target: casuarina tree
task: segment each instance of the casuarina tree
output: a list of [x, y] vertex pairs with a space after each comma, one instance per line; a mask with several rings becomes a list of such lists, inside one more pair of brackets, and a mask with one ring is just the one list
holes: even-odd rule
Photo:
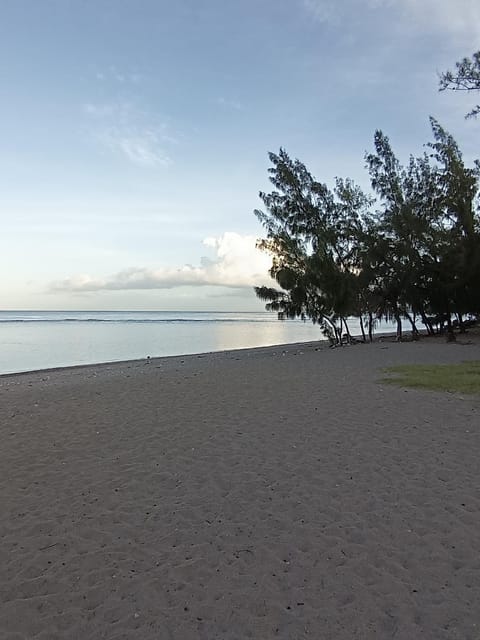
[[[471, 58], [465, 57], [460, 61], [455, 63], [455, 71], [448, 71], [440, 75], [440, 92], [446, 89], [460, 91], [480, 91], [480, 50], [473, 54]], [[480, 111], [480, 105], [477, 105], [468, 113], [466, 117], [476, 116]]]

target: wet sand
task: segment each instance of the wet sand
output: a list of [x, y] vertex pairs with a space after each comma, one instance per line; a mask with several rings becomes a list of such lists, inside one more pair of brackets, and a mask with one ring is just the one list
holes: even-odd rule
[[480, 398], [403, 389], [381, 383], [383, 367], [399, 363], [452, 362], [480, 358], [480, 344], [460, 345], [425, 339], [419, 343], [359, 345], [331, 350], [317, 343], [74, 368], [0, 377], [0, 470], [0, 638], [164, 640], [305, 638], [341, 640], [378, 638], [476, 640], [480, 637]]

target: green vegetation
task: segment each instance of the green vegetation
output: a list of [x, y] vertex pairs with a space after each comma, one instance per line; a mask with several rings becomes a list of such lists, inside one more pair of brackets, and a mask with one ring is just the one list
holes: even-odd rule
[[413, 388], [463, 393], [468, 394], [480, 394], [480, 361], [468, 361], [455, 365], [404, 365], [396, 366], [385, 369], [385, 373], [393, 373], [396, 377], [385, 378], [382, 382]]
[[[447, 71], [440, 76], [440, 91], [447, 89], [457, 91], [480, 91], [480, 50], [473, 54], [471, 58], [464, 58], [455, 64], [455, 71]], [[476, 105], [466, 116], [468, 118], [473, 116], [477, 116], [480, 112], [480, 105]]]
[[374, 137], [374, 151], [365, 155], [373, 193], [367, 195], [350, 179], [337, 178], [333, 189], [316, 179], [298, 159], [292, 160], [285, 150], [268, 154], [273, 165], [269, 170], [273, 191], [259, 194], [265, 209], [254, 211], [267, 235], [257, 245], [272, 256], [271, 276], [280, 287], [255, 287], [256, 295], [266, 302], [266, 309], [277, 311], [280, 317], [302, 317], [319, 324], [333, 344], [341, 344], [345, 336], [350, 339], [348, 317], [359, 318], [364, 341], [372, 338], [376, 320], [396, 321], [398, 339], [402, 339], [402, 322], [408, 321], [414, 336], [418, 335], [417, 323], [422, 323], [428, 334], [445, 331], [453, 341], [455, 327], [462, 331], [480, 315], [480, 226], [479, 195], [480, 163], [476, 162], [472, 168], [465, 166], [460, 149], [454, 139], [435, 119], [430, 118], [433, 140], [425, 146], [429, 150], [419, 157], [411, 157], [403, 167], [395, 155], [387, 136], [378, 130]]

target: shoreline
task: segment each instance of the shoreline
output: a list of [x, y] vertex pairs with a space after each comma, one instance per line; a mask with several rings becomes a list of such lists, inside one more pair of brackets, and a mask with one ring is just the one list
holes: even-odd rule
[[[287, 347], [298, 348], [303, 345], [317, 345], [319, 349], [330, 348], [329, 342], [327, 338], [323, 338], [318, 340], [311, 340], [302, 342], [282, 343], [277, 344], [251, 347], [243, 347], [202, 352], [198, 353], [187, 353], [170, 355], [150, 356], [139, 358], [115, 360], [97, 362], [74, 364], [32, 369], [28, 369], [20, 371], [0, 373], [0, 381], [6, 377], [45, 373], [95, 367], [103, 367], [119, 365], [123, 365], [131, 363], [145, 363], [149, 360], [152, 362], [159, 360], [165, 360], [179, 358], [199, 358], [216, 354], [235, 352], [242, 352], [269, 349], [278, 349]], [[351, 335], [355, 342], [351, 344], [340, 345], [334, 348], [353, 346], [360, 344], [374, 344], [379, 341], [391, 339], [396, 334], [393, 332], [384, 332], [374, 336], [373, 343], [363, 342], [360, 335]]]
[[243, 348], [322, 339], [319, 328], [310, 323], [295, 321], [280, 323], [272, 315], [265, 312], [248, 314], [234, 312], [224, 313], [203, 313], [204, 321], [199, 320], [199, 314], [195, 312], [176, 313], [152, 312], [145, 321], [138, 312], [119, 313], [99, 312], [86, 315], [80, 312], [50, 312], [45, 314], [46, 319], [37, 318], [34, 312], [26, 312], [23, 320], [14, 323], [0, 322], [0, 354], [2, 374], [128, 360], [140, 359], [148, 355], [162, 357], [236, 348]]
[[159, 361], [172, 362], [176, 360], [195, 359], [200, 359], [217, 355], [234, 353], [261, 352], [266, 350], [279, 349], [286, 351], [285, 347], [294, 348], [299, 348], [304, 345], [310, 346], [319, 344], [318, 349], [325, 348], [329, 348], [328, 341], [319, 340], [315, 341], [288, 343], [255, 347], [247, 347], [235, 349], [226, 349], [222, 350], [164, 356], [156, 356], [123, 360], [117, 360], [80, 364], [66, 365], [62, 366], [36, 369], [7, 373], [0, 373], [0, 382], [6, 378], [58, 372], [64, 372], [95, 369], [100, 369], [133, 365], [140, 366], [158, 363]]
[[[0, 383], [6, 378], [32, 375], [37, 374], [48, 374], [56, 372], [65, 372], [96, 368], [103, 368], [133, 365], [139, 366], [160, 361], [171, 361], [182, 359], [213, 357], [217, 354], [252, 352], [280, 349], [285, 351], [291, 348], [311, 347], [315, 346], [316, 350], [332, 350], [358, 346], [366, 346], [386, 342], [395, 342], [395, 331], [380, 333], [374, 336], [373, 342], [363, 342], [361, 335], [352, 335], [354, 342], [350, 344], [337, 345], [331, 346], [326, 338], [301, 342], [283, 343], [272, 345], [226, 349], [196, 353], [189, 353], [160, 356], [149, 356], [140, 358], [116, 360], [58, 366], [18, 371], [14, 372], [0, 373]], [[421, 333], [419, 341], [413, 341], [410, 337], [399, 342], [401, 344], [407, 344], [413, 342], [420, 343], [424, 341], [433, 341], [444, 342], [446, 338], [442, 335], [429, 336], [425, 333]]]

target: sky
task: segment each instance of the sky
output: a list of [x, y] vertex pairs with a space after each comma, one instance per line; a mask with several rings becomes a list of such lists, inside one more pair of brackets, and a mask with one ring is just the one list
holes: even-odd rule
[[253, 285], [268, 284], [269, 257], [254, 247], [263, 230], [252, 211], [262, 206], [257, 192], [268, 189], [268, 152], [282, 148], [306, 164], [316, 178], [332, 186], [335, 176], [350, 177], [368, 189], [364, 155], [372, 149], [374, 131], [380, 128], [389, 138], [400, 161], [421, 153], [431, 137], [428, 118], [433, 115], [456, 138], [468, 163], [479, 155], [480, 121], [463, 117], [480, 100], [478, 95], [438, 91], [438, 73], [454, 67], [454, 62], [480, 49], [480, 1], [471, 0], [0, 0], [0, 309], [32, 309], [261, 310], [264, 304], [255, 298]]

